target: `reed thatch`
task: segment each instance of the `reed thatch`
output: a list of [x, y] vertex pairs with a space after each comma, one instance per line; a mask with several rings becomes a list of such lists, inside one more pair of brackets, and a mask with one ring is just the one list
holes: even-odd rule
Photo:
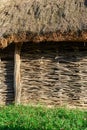
[[0, 48], [2, 47], [6, 47], [9, 43], [14, 42], [18, 42], [33, 41], [37, 42], [44, 41], [87, 41], [87, 0], [1, 0], [0, 3]]

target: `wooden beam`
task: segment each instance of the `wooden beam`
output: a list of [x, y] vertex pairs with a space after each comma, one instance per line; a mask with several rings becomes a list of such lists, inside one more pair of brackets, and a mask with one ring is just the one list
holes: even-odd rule
[[20, 62], [21, 62], [20, 58], [21, 46], [23, 44], [18, 43], [20, 44], [15, 44], [15, 48], [14, 57], [14, 85], [15, 99], [15, 104], [20, 104], [21, 92], [21, 86], [20, 73]]

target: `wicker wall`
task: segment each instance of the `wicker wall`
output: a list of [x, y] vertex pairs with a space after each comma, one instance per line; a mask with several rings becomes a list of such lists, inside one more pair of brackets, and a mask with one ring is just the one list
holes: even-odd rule
[[[83, 107], [87, 107], [87, 45], [83, 43], [54, 43], [50, 42], [52, 43], [29, 44], [30, 43], [23, 44], [21, 52], [21, 82], [22, 88], [21, 103], [32, 103], [36, 104], [37, 103], [51, 105], [65, 105]], [[14, 98], [13, 79], [13, 68], [14, 70], [13, 63], [13, 59], [14, 47], [15, 46], [11, 45], [6, 48], [7, 49], [1, 50], [0, 51], [0, 100], [0, 104], [7, 104], [11, 102], [14, 102]]]
[[28, 44], [23, 45], [22, 50], [21, 57], [22, 61], [21, 66], [22, 86], [22, 91], [21, 102], [24, 103], [40, 103], [50, 105], [66, 105], [83, 107], [87, 107], [87, 47], [85, 43], [60, 43], [60, 45], [57, 44], [59, 43], [40, 43], [42, 44], [26, 45]]
[[14, 49], [12, 48], [14, 48], [12, 44], [11, 46], [10, 46], [3, 50], [0, 50], [0, 104], [5, 104], [12, 103], [14, 99], [14, 95], [13, 82], [13, 67], [14, 69], [13, 64], [13, 55]]

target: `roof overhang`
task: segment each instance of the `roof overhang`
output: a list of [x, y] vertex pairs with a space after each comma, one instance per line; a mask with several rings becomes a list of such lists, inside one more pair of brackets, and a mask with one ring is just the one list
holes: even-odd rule
[[12, 42], [17, 43], [30, 41], [31, 42], [51, 41], [82, 41], [86, 42], [87, 40], [87, 4], [86, 0], [67, 0], [69, 1], [63, 0], [13, 0], [3, 0], [1, 1], [0, 2], [0, 48], [4, 48], [5, 47]]

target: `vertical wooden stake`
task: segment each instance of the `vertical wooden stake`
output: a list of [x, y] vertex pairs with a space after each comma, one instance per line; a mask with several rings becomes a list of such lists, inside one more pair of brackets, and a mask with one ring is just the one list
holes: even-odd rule
[[15, 48], [14, 57], [14, 84], [15, 98], [15, 104], [20, 104], [21, 92], [21, 87], [20, 74], [20, 56], [21, 48], [21, 44], [19, 43], [20, 44], [15, 44]]

